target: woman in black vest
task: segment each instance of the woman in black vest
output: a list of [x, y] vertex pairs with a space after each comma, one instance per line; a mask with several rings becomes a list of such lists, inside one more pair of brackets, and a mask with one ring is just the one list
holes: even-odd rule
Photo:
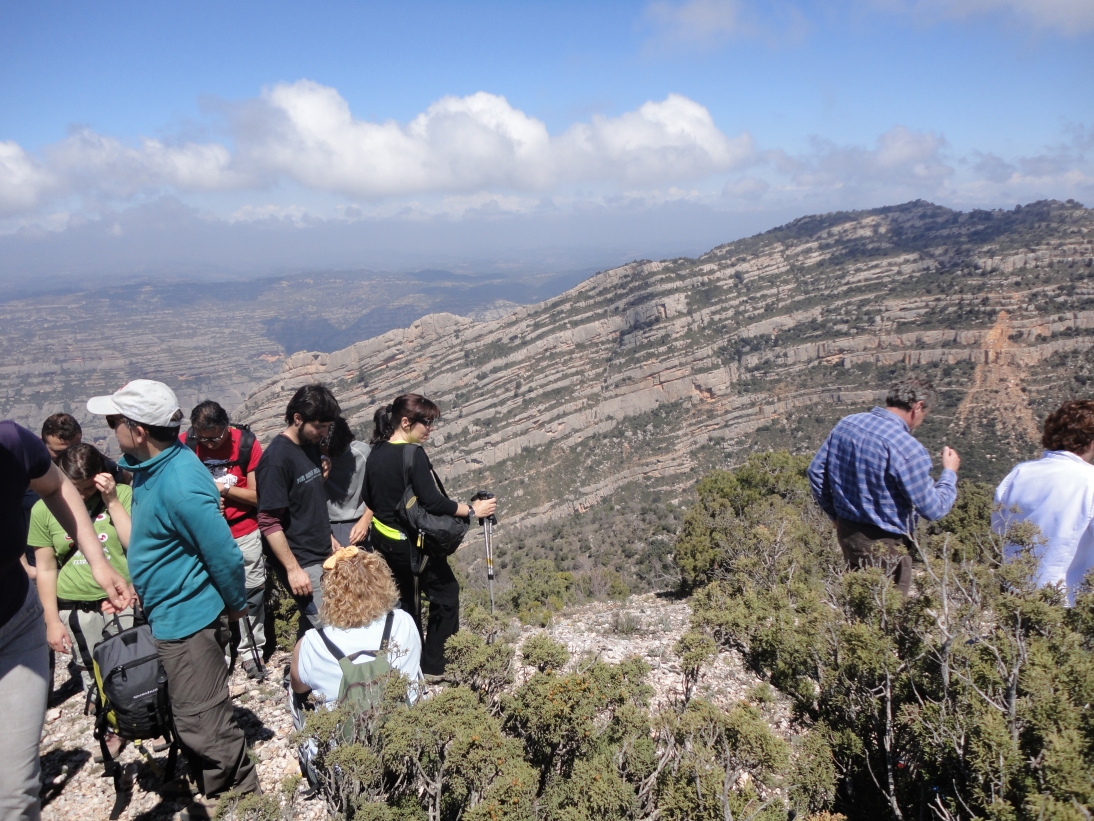
[[[398, 396], [391, 405], [376, 411], [364, 486], [364, 501], [374, 514], [371, 531], [372, 544], [388, 563], [399, 589], [401, 607], [415, 618], [419, 630], [422, 634], [418, 603], [415, 599], [415, 573], [420, 571], [417, 588], [430, 603], [428, 623], [422, 647], [421, 668], [426, 675], [441, 675], [445, 668], [444, 643], [458, 631], [459, 605], [459, 585], [445, 558], [430, 557], [424, 569], [420, 569], [421, 556], [414, 542], [414, 534], [405, 533], [396, 512], [407, 486], [403, 464], [403, 448], [424, 444], [440, 414], [439, 406], [417, 393]], [[422, 447], [416, 447], [410, 477], [417, 503], [427, 512], [437, 515], [484, 518], [494, 514], [496, 499], [479, 500], [470, 505], [449, 499], [440, 492], [432, 476], [432, 466]]]

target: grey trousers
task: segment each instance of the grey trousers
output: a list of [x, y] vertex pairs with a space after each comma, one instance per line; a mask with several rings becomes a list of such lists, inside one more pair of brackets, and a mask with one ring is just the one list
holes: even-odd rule
[[[236, 542], [243, 554], [245, 570], [245, 581], [249, 614], [254, 634], [254, 639], [260, 654], [265, 646], [265, 606], [264, 601], [266, 574], [266, 563], [263, 555], [261, 533], [257, 529], [251, 533], [237, 538]], [[233, 636], [238, 635], [238, 640], [235, 644], [237, 658], [244, 661], [252, 658], [251, 643], [248, 639], [246, 631], [240, 630], [237, 624], [232, 627]]]
[[233, 708], [228, 689], [228, 671], [224, 661], [224, 650], [230, 639], [227, 616], [223, 615], [207, 627], [184, 639], [169, 641], [156, 640], [157, 649], [168, 680], [168, 690], [176, 732], [192, 773], [202, 794], [211, 798], [231, 789], [246, 793], [260, 791], [257, 770], [248, 755], [244, 732], [233, 719]]
[[[4, 717], [0, 724], [0, 821], [38, 821], [40, 814], [39, 798], [40, 780], [39, 748], [50, 685], [47, 679], [49, 665], [43, 614], [35, 586], [31, 581], [22, 608], [0, 628], [0, 713]], [[22, 572], [22, 568], [17, 564], [3, 572]]]
[[[106, 638], [133, 626], [134, 620], [133, 610], [129, 608], [119, 613], [117, 619], [112, 616], [107, 617], [99, 609], [93, 610], [80, 608], [66, 609], [59, 609], [59, 618], [66, 628], [73, 646], [73, 659], [80, 673], [85, 693], [95, 687], [92, 662], [92, 654], [96, 646]], [[60, 601], [59, 606], [64, 608], [64, 602]]]
[[[319, 616], [319, 612], [322, 602], [322, 594], [321, 581], [323, 570], [321, 563], [303, 568], [309, 577], [313, 590], [312, 594], [299, 597], [292, 595], [300, 615], [298, 630], [298, 640], [310, 628], [322, 626]], [[275, 561], [271, 563], [280, 582], [286, 591], [292, 596], [286, 572], [280, 562]]]

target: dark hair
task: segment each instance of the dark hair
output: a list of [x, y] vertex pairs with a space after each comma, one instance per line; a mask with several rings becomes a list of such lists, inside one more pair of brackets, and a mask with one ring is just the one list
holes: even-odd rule
[[190, 417], [191, 424], [195, 428], [205, 429], [217, 427], [226, 427], [230, 424], [229, 417], [225, 409], [218, 403], [212, 400], [205, 400], [193, 408]]
[[333, 422], [327, 441], [327, 447], [328, 455], [333, 456], [341, 456], [349, 447], [351, 443], [356, 439], [355, 435], [344, 418], [339, 416]]
[[153, 426], [137, 422], [146, 432], [149, 437], [157, 442], [168, 444], [175, 442], [178, 438], [180, 431], [179, 426]]
[[1065, 451], [1080, 454], [1087, 450], [1094, 439], [1094, 400], [1071, 400], [1066, 402], [1057, 410], [1045, 419], [1043, 432], [1042, 445], [1046, 450]]
[[[131, 419], [123, 416], [124, 423], [131, 427], [138, 426], [142, 428], [148, 437], [159, 443], [168, 444], [174, 443], [178, 438], [180, 431], [180, 426], [157, 426]], [[177, 410], [172, 418], [177, 421], [181, 421], [183, 414], [181, 410]]]
[[933, 407], [937, 394], [931, 381], [924, 377], [912, 376], [899, 380], [890, 387], [886, 400], [887, 407], [896, 407], [910, 412], [917, 402], [922, 402], [925, 408]]
[[288, 404], [285, 415], [286, 424], [292, 425], [296, 414], [300, 415], [303, 422], [332, 422], [342, 413], [338, 402], [331, 390], [325, 386], [317, 384], [303, 385], [298, 389]]
[[68, 413], [57, 413], [48, 417], [43, 423], [41, 437], [44, 441], [46, 436], [53, 436], [64, 442], [70, 442], [77, 437], [82, 435], [82, 428], [76, 419]]
[[93, 446], [87, 443], [80, 443], [71, 446], [58, 457], [58, 465], [68, 478], [74, 481], [84, 481], [106, 471], [106, 460], [103, 454]]
[[440, 416], [440, 409], [434, 402], [418, 394], [404, 394], [397, 397], [391, 405], [378, 409], [374, 415], [374, 429], [370, 444], [378, 444], [389, 440], [394, 433], [397, 426], [405, 416], [413, 424], [419, 422], [428, 424], [436, 421]]

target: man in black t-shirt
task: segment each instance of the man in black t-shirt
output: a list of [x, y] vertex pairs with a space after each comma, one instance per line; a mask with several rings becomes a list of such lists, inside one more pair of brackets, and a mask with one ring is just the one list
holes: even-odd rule
[[332, 392], [322, 385], [305, 385], [299, 389], [288, 404], [285, 416], [287, 428], [272, 441], [263, 453], [256, 468], [259, 526], [276, 560], [271, 565], [284, 586], [291, 591], [300, 613], [299, 634], [319, 624], [318, 613], [321, 602], [322, 563], [332, 552], [333, 544], [322, 477], [319, 443], [328, 433], [334, 419], [340, 415], [340, 407]]

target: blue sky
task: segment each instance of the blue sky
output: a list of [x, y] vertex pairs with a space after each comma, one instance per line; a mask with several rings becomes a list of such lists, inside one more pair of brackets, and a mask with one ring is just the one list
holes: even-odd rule
[[1048, 197], [1094, 202], [1094, 0], [844, 0], [830, 3], [666, 0], [646, 3], [213, 3], [7, 4], [0, 5], [0, 276], [79, 276], [107, 270], [134, 273], [252, 273], [320, 267], [502, 269], [522, 271], [615, 264], [623, 259], [689, 254], [807, 213], [890, 204], [920, 197], [958, 208], [1003, 207]]

